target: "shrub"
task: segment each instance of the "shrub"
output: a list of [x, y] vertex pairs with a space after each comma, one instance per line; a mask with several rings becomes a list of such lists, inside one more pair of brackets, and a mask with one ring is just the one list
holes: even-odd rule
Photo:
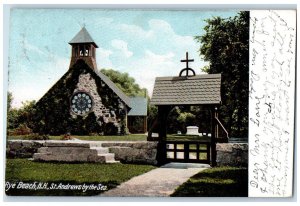
[[66, 133], [68, 134], [63, 135], [61, 139], [62, 140], [71, 140], [74, 138], [69, 134], [71, 133]]
[[9, 131], [9, 135], [28, 135], [32, 133], [32, 130], [24, 123], [25, 124], [20, 124], [17, 128], [10, 130]]

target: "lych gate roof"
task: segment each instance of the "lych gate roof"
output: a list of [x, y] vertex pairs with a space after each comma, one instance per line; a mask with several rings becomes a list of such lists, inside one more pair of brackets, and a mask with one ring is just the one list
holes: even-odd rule
[[69, 43], [69, 44], [84, 43], [93, 43], [97, 49], [98, 47], [97, 45], [88, 32], [84, 26], [75, 36]]
[[130, 103], [131, 109], [128, 114], [128, 116], [147, 116], [147, 98], [143, 97], [130, 97]]
[[156, 77], [153, 93], [150, 104], [155, 105], [188, 105], [211, 104], [221, 104], [221, 74], [206, 74], [204, 75], [189, 76], [173, 77]]

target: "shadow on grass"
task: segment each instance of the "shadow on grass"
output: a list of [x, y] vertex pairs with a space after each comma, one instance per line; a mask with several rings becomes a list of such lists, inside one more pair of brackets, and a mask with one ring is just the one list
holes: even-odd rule
[[197, 174], [192, 177], [185, 183], [178, 188], [176, 190], [171, 196], [184, 197], [248, 197], [248, 168], [223, 167], [218, 168], [213, 168], [205, 170]]

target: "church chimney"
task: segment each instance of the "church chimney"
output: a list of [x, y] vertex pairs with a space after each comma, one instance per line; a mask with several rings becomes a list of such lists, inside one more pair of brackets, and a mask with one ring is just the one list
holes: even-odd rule
[[69, 43], [72, 47], [72, 52], [71, 57], [70, 68], [75, 64], [77, 60], [81, 59], [85, 61], [92, 69], [97, 70], [96, 59], [96, 48], [98, 48], [97, 44], [94, 41], [84, 26], [75, 36]]

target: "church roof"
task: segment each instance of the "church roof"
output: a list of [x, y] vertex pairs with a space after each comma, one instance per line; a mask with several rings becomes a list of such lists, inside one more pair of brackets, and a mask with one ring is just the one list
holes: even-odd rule
[[123, 91], [118, 88], [108, 77], [99, 71], [95, 70], [97, 71], [94, 70], [97, 75], [108, 85], [108, 87], [112, 89], [114, 93], [118, 95], [121, 100], [131, 108], [131, 103], [130, 99], [127, 95], [123, 93]]
[[143, 97], [130, 97], [131, 106], [131, 110], [129, 111], [128, 116], [147, 116], [147, 98]]
[[212, 104], [221, 104], [221, 74], [206, 74], [204, 75], [189, 76], [175, 77], [158, 77], [156, 78], [152, 97], [150, 103], [153, 105], [189, 105]]
[[71, 44], [82, 43], [92, 43], [94, 44], [96, 48], [98, 48], [97, 44], [95, 42], [92, 38], [90, 34], [88, 32], [84, 26], [75, 36], [69, 43], [69, 44], [73, 45]]

